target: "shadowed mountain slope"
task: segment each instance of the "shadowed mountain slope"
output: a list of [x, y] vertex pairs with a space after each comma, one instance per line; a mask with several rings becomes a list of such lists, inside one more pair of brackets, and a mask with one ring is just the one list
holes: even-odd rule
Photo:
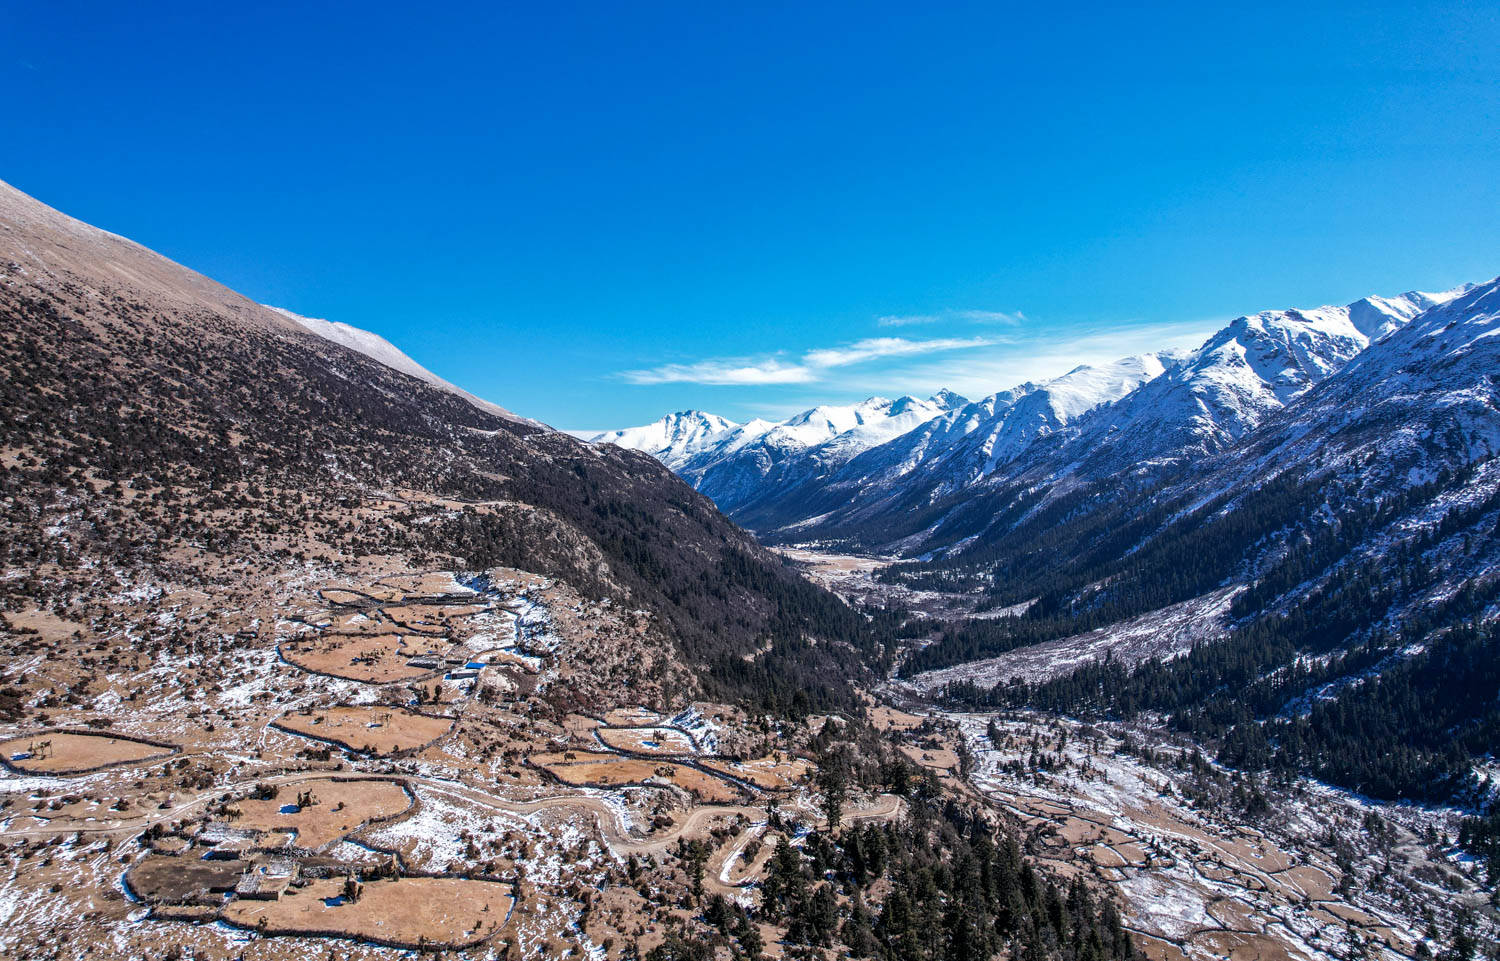
[[845, 679], [878, 654], [865, 620], [830, 595], [807, 584], [659, 463], [640, 453], [587, 445], [381, 363], [122, 238], [70, 219], [4, 184], [0, 187], [0, 453], [0, 539], [7, 571], [0, 599], [13, 610], [28, 597], [76, 598], [138, 588], [143, 584], [246, 580], [300, 564], [336, 569], [383, 556], [398, 565], [480, 569], [502, 564], [555, 576], [594, 596], [611, 596], [648, 610], [706, 689], [801, 709], [845, 701]]

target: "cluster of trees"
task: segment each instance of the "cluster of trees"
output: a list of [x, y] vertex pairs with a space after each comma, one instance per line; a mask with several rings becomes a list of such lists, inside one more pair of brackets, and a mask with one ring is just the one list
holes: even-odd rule
[[674, 936], [648, 954], [649, 961], [680, 961], [713, 957], [716, 944], [730, 944], [740, 957], [759, 958], [764, 944], [755, 922], [768, 922], [785, 929], [789, 957], [823, 957], [822, 951], [848, 951], [852, 956], [897, 961], [986, 961], [1001, 953], [1030, 961], [1099, 961], [1140, 957], [1112, 902], [1097, 897], [1081, 879], [1062, 885], [1034, 870], [1012, 837], [997, 829], [982, 812], [953, 802], [914, 797], [910, 821], [850, 826], [839, 833], [813, 832], [796, 848], [782, 836], [766, 870], [758, 912], [750, 913], [716, 895], [707, 901], [702, 917], [718, 937]]
[[1472, 852], [1484, 860], [1489, 883], [1493, 885], [1500, 884], [1500, 809], [1496, 809], [1485, 815], [1467, 818], [1461, 823], [1459, 842], [1461, 847]]
[[[1006, 955], [1028, 961], [1092, 961], [1139, 957], [1114, 905], [1078, 880], [1063, 885], [1034, 868], [1014, 837], [986, 809], [945, 792], [932, 774], [916, 767], [881, 734], [863, 723], [828, 721], [808, 745], [819, 756], [819, 769], [815, 781], [829, 823], [791, 843], [794, 828], [773, 815], [770, 826], [779, 836], [762, 878], [758, 909], [749, 911], [718, 896], [694, 899], [709, 934], [676, 932], [647, 956], [654, 961], [698, 961], [727, 946], [734, 957], [758, 958], [764, 946], [759, 923], [782, 929], [790, 958], [821, 958], [842, 953], [885, 961], [968, 961]], [[852, 822], [838, 817], [847, 794], [857, 790], [894, 793], [906, 799], [908, 816], [900, 820]], [[677, 851], [691, 888], [698, 892], [706, 849], [684, 842]]]
[[[1286, 472], [1238, 499], [1223, 495], [1193, 510], [1181, 512], [1191, 494], [1140, 507], [1093, 487], [1059, 498], [1018, 527], [984, 547], [933, 562], [893, 567], [887, 577], [903, 581], [940, 579], [939, 575], [983, 572], [993, 606], [1030, 603], [1021, 617], [959, 623], [902, 664], [906, 675], [1003, 653], [1012, 649], [1087, 631], [1202, 595], [1243, 574], [1272, 543], [1287, 542], [1281, 557], [1237, 599], [1232, 613], [1240, 619], [1258, 615], [1284, 593], [1338, 563], [1367, 536], [1473, 477], [1475, 464], [1389, 496], [1366, 501], [1339, 481], [1307, 480]], [[1500, 506], [1493, 498], [1456, 511], [1427, 535], [1442, 537]], [[1338, 524], [1313, 523], [1314, 518], [1336, 512]], [[1417, 554], [1431, 541], [1419, 539], [1407, 546]]]
[[1428, 480], [1372, 494], [1361, 471], [1338, 475], [1286, 472], [1235, 498], [1221, 496], [1190, 510], [1191, 487], [1151, 497], [1127, 490], [1115, 497], [1089, 486], [1050, 501], [957, 556], [894, 570], [892, 578], [984, 576], [995, 604], [1033, 601], [1022, 616], [958, 622], [902, 664], [903, 674], [914, 674], [1089, 630], [1237, 583], [1247, 585], [1230, 606], [1230, 632], [1171, 661], [1151, 660], [1133, 666], [1107, 659], [1041, 684], [1012, 683], [988, 692], [960, 682], [946, 692], [955, 702], [990, 707], [1024, 707], [1128, 717], [1147, 711], [1169, 716], [1174, 727], [1216, 744], [1221, 760], [1249, 770], [1308, 773], [1376, 797], [1445, 800], [1470, 787], [1472, 760], [1488, 752], [1500, 727], [1500, 654], [1484, 618], [1500, 596], [1491, 560], [1500, 550], [1500, 490], [1471, 495], [1492, 458], [1434, 472]]
[[[956, 702], [991, 707], [1030, 706], [1065, 713], [1097, 713], [1128, 718], [1146, 710], [1169, 716], [1174, 727], [1218, 745], [1220, 760], [1244, 769], [1307, 773], [1381, 799], [1447, 800], [1471, 785], [1472, 759], [1490, 751], [1500, 733], [1500, 631], [1479, 619], [1500, 593], [1500, 585], [1471, 582], [1396, 631], [1375, 630], [1399, 590], [1374, 563], [1361, 570], [1348, 570], [1292, 610], [1258, 619], [1222, 640], [1197, 646], [1185, 656], [1169, 662], [1149, 660], [1131, 669], [1110, 658], [1040, 684], [1015, 683], [984, 691], [967, 682], [950, 685], [945, 694]], [[1365, 638], [1344, 648], [1351, 634]]]

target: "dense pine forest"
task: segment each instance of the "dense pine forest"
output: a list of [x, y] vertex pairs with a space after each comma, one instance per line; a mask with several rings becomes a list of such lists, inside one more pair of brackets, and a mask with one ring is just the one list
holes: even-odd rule
[[[884, 961], [983, 961], [1000, 955], [1028, 961], [1098, 961], [1141, 958], [1114, 903], [1077, 878], [1065, 883], [1039, 872], [1022, 852], [1016, 836], [987, 809], [955, 797], [868, 728], [831, 735], [830, 726], [812, 742], [820, 754], [819, 794], [831, 823], [794, 846], [782, 834], [769, 861], [761, 890], [760, 909], [754, 915], [718, 895], [698, 901], [699, 917], [716, 932], [706, 937], [682, 931], [645, 955], [651, 961], [707, 961], [726, 946], [734, 957], [758, 959], [764, 946], [753, 921], [768, 921], [786, 928], [785, 957], [800, 959], [827, 958], [841, 953]], [[840, 826], [837, 813], [847, 791], [855, 787], [894, 793], [905, 799], [911, 816], [903, 821]], [[700, 878], [706, 850], [687, 844], [676, 852], [689, 876]]]
[[1489, 752], [1500, 729], [1500, 656], [1485, 617], [1500, 596], [1490, 559], [1500, 554], [1500, 492], [1476, 482], [1493, 463], [1493, 456], [1433, 472], [1427, 480], [1372, 495], [1362, 475], [1290, 470], [1240, 493], [1228, 492], [1194, 506], [1191, 491], [1153, 497], [1079, 490], [1017, 520], [1009, 531], [952, 558], [893, 566], [886, 577], [909, 586], [942, 589], [981, 586], [993, 604], [1024, 607], [1020, 616], [953, 621], [899, 667], [908, 676], [1099, 628], [1219, 590], [1235, 590], [1223, 636], [1202, 642], [1174, 660], [1127, 664], [1107, 658], [1046, 682], [1013, 682], [988, 692], [959, 682], [945, 692], [954, 703], [1131, 717], [1146, 713], [1168, 717], [1174, 727], [1215, 744], [1223, 760], [1242, 768], [1308, 773], [1377, 798], [1447, 800], [1472, 788], [1471, 761]]
[[[1132, 717], [1148, 712], [1167, 715], [1175, 728], [1218, 744], [1221, 760], [1242, 768], [1307, 773], [1377, 798], [1443, 801], [1472, 786], [1471, 759], [1487, 753], [1500, 735], [1500, 629], [1477, 624], [1478, 614], [1495, 599], [1495, 586], [1468, 584], [1443, 604], [1395, 631], [1370, 631], [1399, 585], [1385, 584], [1377, 570], [1355, 571], [1289, 612], [1261, 618], [1218, 642], [1202, 644], [1174, 662], [1148, 661], [1131, 670], [1113, 660], [1084, 667], [1067, 676], [1041, 684], [1016, 683], [985, 691], [966, 683], [951, 685], [945, 693], [953, 701], [970, 705], [1031, 707], [1060, 712]], [[1343, 640], [1363, 630], [1366, 639], [1346, 648]]]
[[[1191, 511], [1182, 511], [1191, 494], [1157, 503], [1135, 502], [1129, 493], [1113, 494], [1094, 489], [1061, 498], [991, 544], [943, 560], [894, 565], [882, 573], [887, 580], [922, 589], [949, 590], [983, 587], [991, 607], [1029, 604], [1023, 617], [962, 622], [946, 630], [939, 640], [903, 661], [902, 674], [907, 676], [1086, 631], [1196, 597], [1253, 573], [1260, 574], [1235, 604], [1234, 617], [1246, 619], [1288, 591], [1340, 563], [1367, 538], [1472, 478], [1484, 462], [1476, 463], [1372, 502], [1360, 499], [1352, 484], [1338, 479], [1304, 480], [1288, 472], [1235, 500], [1225, 494]], [[1411, 597], [1423, 575], [1422, 552], [1451, 533], [1462, 530], [1500, 509], [1500, 495], [1446, 513], [1434, 527], [1402, 545], [1388, 563]], [[1280, 544], [1290, 544], [1263, 571], [1258, 560]], [[1337, 525], [1315, 522], [1336, 511]]]

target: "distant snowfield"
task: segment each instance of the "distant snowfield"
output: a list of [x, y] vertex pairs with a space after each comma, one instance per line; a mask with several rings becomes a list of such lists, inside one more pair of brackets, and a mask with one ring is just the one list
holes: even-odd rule
[[1010, 651], [998, 656], [922, 673], [899, 684], [919, 693], [930, 693], [952, 682], [967, 681], [987, 689], [1014, 679], [1035, 683], [1067, 675], [1079, 667], [1102, 661], [1108, 656], [1127, 667], [1152, 658], [1168, 660], [1187, 654], [1196, 643], [1223, 634], [1226, 611], [1242, 586], [1223, 589], [1099, 629]]

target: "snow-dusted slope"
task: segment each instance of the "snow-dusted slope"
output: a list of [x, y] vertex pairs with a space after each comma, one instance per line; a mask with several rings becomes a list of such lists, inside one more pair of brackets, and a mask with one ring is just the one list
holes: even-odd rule
[[1369, 297], [1345, 306], [1298, 310], [1267, 311], [1235, 319], [1180, 364], [1092, 419], [1071, 452], [1096, 474], [1122, 469], [1136, 463], [1196, 456], [1223, 449], [1249, 433], [1269, 415], [1343, 367], [1374, 340], [1389, 335], [1425, 309], [1458, 296], [1465, 288], [1437, 294], [1410, 292], [1392, 298]]
[[[1379, 339], [1338, 370], [1267, 417], [1236, 444], [1191, 464], [1164, 487], [1145, 489], [1107, 522], [1112, 528], [1168, 504], [1177, 523], [1152, 524], [1146, 540], [1124, 546], [1130, 556], [1177, 556], [1199, 528], [1219, 524], [1230, 564], [1221, 566], [1229, 584], [1250, 583], [1263, 610], [1285, 610], [1310, 597], [1321, 606], [1345, 587], [1355, 592], [1354, 607], [1372, 612], [1386, 627], [1435, 609], [1467, 585], [1480, 595], [1495, 591], [1500, 560], [1500, 356], [1500, 283], [1500, 279], [1428, 297], [1431, 306]], [[1391, 585], [1387, 594], [1358, 589], [1354, 572], [1362, 568], [1374, 583]], [[1021, 544], [1040, 532], [1020, 527], [1008, 536]], [[1341, 619], [1330, 605], [1319, 607], [1331, 630]], [[1063, 524], [1090, 524], [1086, 510], [1072, 513]], [[1097, 483], [1128, 489], [1114, 477]]]
[[384, 338], [376, 334], [345, 323], [305, 317], [283, 308], [265, 305], [269, 309], [324, 339], [360, 353], [388, 367], [461, 397], [479, 409], [513, 420], [535, 426], [536, 422], [521, 417], [495, 404], [477, 397], [430, 372]]
[[741, 425], [715, 414], [690, 410], [670, 414], [648, 425], [605, 432], [587, 438], [592, 443], [608, 443], [650, 454], [676, 471], [684, 462]]
[[766, 433], [779, 426], [777, 423], [760, 418], [753, 418], [713, 441], [714, 443], [697, 452], [696, 456], [703, 458], [711, 457], [715, 459], [729, 455], [761, 439]]
[[[966, 493], [973, 540], [947, 541], [955, 549], [900, 572], [912, 585], [946, 583], [983, 595], [996, 612], [1026, 605], [1014, 621], [992, 621], [992, 631], [952, 633], [912, 654], [905, 666], [929, 683], [958, 680], [988, 684], [1015, 675], [1068, 677], [1059, 685], [1017, 692], [1015, 700], [1061, 711], [1152, 712], [1192, 718], [1196, 731], [1219, 730], [1225, 760], [1263, 765], [1266, 755], [1296, 764], [1364, 795], [1425, 798], [1476, 797], [1497, 739], [1495, 618], [1500, 608], [1500, 284], [1500, 279], [1433, 298], [1419, 314], [1396, 311], [1363, 328], [1343, 312], [1245, 317], [1209, 342], [1191, 365], [1151, 382], [1179, 387], [1218, 373], [1194, 393], [1209, 428], [1226, 429], [1225, 411], [1201, 405], [1216, 398], [1262, 400], [1264, 415], [1233, 443], [1202, 432], [1193, 442], [1228, 446], [1181, 460], [1162, 473], [1134, 470], [1086, 479], [1049, 501], [1055, 486], [979, 487]], [[1165, 662], [1134, 675], [1097, 667], [1109, 655], [1122, 667], [1144, 654]], [[1338, 350], [1373, 334], [1378, 338], [1334, 371]]]
[[859, 453], [815, 485], [783, 486], [740, 509], [738, 519], [766, 533], [780, 529], [797, 538], [845, 525], [871, 523], [883, 528], [891, 518], [917, 519], [923, 507], [943, 497], [955, 495], [998, 471], [1011, 471], [1023, 466], [1041, 449], [1050, 450], [1075, 431], [1074, 424], [1097, 409], [1114, 403], [1183, 359], [1179, 351], [1128, 357], [1103, 366], [1082, 366], [1043, 384], [1026, 383], [946, 412], [885, 443]]
[[[988, 476], [1022, 456], [1040, 439], [1067, 432], [1081, 418], [1098, 409], [1112, 405], [1182, 361], [1184, 355], [1175, 351], [1131, 356], [1103, 366], [1081, 366], [1042, 385], [1025, 384], [966, 407], [922, 429], [925, 436], [914, 434], [879, 453], [899, 464], [895, 477], [920, 472], [935, 481], [931, 489], [937, 493], [953, 492]], [[871, 477], [845, 478], [867, 484], [875, 479]], [[925, 448], [925, 456], [913, 456], [914, 448]]]
[[1403, 486], [1432, 480], [1442, 473], [1500, 454], [1500, 279], [1433, 296], [1434, 305], [1401, 329], [1385, 337], [1225, 458], [1213, 486], [1228, 486], [1227, 477], [1238, 475], [1238, 484], [1257, 484], [1265, 476], [1292, 469], [1357, 476], [1362, 487]]

